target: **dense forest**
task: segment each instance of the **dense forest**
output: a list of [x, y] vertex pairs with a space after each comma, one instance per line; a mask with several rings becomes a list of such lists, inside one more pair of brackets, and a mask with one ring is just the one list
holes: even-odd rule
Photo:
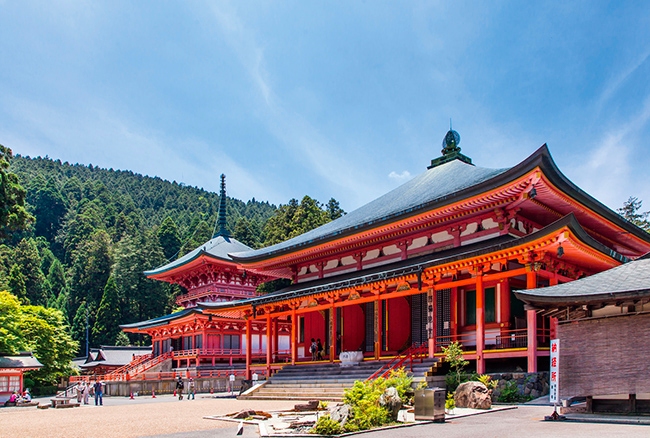
[[[0, 223], [0, 291], [7, 290], [23, 306], [30, 305], [59, 310], [73, 340], [77, 342], [77, 353], [84, 353], [87, 327], [90, 346], [137, 343], [146, 341], [120, 331], [119, 324], [141, 321], [171, 312], [180, 287], [144, 278], [143, 271], [155, 268], [179, 257], [209, 240], [214, 233], [219, 204], [219, 195], [202, 189], [130, 172], [69, 163], [48, 158], [12, 156], [10, 150], [0, 146], [0, 157], [5, 164], [2, 177], [14, 186], [14, 206], [25, 205]], [[307, 196], [300, 201], [293, 199], [280, 207], [253, 199], [247, 202], [227, 197], [227, 228], [235, 238], [254, 248], [280, 242], [345, 214], [333, 198], [325, 205]], [[272, 290], [273, 286], [266, 285], [265, 290]]]

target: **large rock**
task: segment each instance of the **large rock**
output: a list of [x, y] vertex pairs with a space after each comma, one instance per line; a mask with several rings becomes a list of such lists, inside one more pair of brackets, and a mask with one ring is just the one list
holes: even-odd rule
[[305, 411], [313, 411], [318, 410], [319, 402], [319, 400], [313, 400], [309, 401], [305, 404], [296, 404], [294, 407], [294, 411], [304, 412]]
[[397, 420], [398, 415], [400, 410], [402, 406], [402, 401], [398, 393], [397, 389], [393, 387], [388, 387], [380, 397], [379, 401], [380, 405], [386, 407], [390, 413], [393, 421]]
[[350, 416], [351, 408], [350, 404], [341, 404], [343, 405], [338, 405], [330, 409], [330, 418], [335, 421], [339, 423], [343, 427], [347, 422]]
[[455, 406], [459, 408], [486, 409], [491, 409], [491, 395], [489, 390], [483, 383], [475, 381], [471, 381], [469, 382], [465, 382], [458, 386], [454, 396]]

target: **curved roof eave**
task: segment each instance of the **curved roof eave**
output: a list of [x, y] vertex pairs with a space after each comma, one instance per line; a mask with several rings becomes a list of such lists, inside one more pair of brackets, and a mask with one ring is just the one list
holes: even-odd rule
[[[568, 192], [581, 203], [595, 211], [608, 220], [641, 239], [650, 243], [650, 235], [627, 221], [574, 184], [560, 171], [551, 156], [548, 146], [544, 144], [532, 154], [517, 165], [469, 187], [449, 194], [422, 204], [417, 208], [398, 212], [381, 220], [362, 224], [334, 233], [327, 234], [295, 245], [285, 245], [277, 249], [273, 249], [276, 245], [266, 248], [246, 252], [229, 254], [233, 260], [245, 264], [265, 260], [310, 247], [352, 235], [373, 228], [413, 216], [436, 207], [438, 208], [481, 193], [485, 191], [487, 186], [498, 187], [516, 179], [539, 167], [552, 183]], [[277, 245], [282, 245], [289, 241]]]
[[[391, 265], [381, 266], [364, 271], [355, 272], [336, 277], [325, 278], [306, 283], [298, 283], [268, 295], [242, 300], [236, 302], [208, 303], [202, 305], [207, 309], [225, 309], [243, 306], [257, 306], [292, 298], [304, 297], [334, 289], [348, 287], [350, 282], [349, 278], [359, 278], [365, 281], [382, 271], [383, 279], [391, 278], [391, 272], [395, 270], [398, 276], [416, 272], [431, 267], [487, 254], [530, 243], [544, 236], [557, 232], [566, 226], [581, 242], [620, 263], [625, 263], [629, 259], [602, 244], [593, 238], [581, 227], [574, 214], [570, 213], [542, 229], [521, 238], [516, 238], [487, 247], [483, 246], [485, 242], [476, 244], [479, 249], [473, 250], [463, 247], [457, 247], [451, 250], [405, 261], [401, 261]], [[328, 289], [323, 289], [323, 284], [334, 285]], [[454, 255], [444, 257], [445, 253]]]
[[193, 313], [197, 313], [202, 314], [202, 309], [195, 307], [187, 308], [171, 314], [162, 316], [148, 320], [129, 324], [123, 324], [118, 326], [122, 329], [135, 329], [148, 328], [160, 325], [164, 325], [176, 319], [179, 319]]
[[237, 263], [232, 260], [217, 256], [209, 253], [201, 249], [201, 250], [191, 257], [183, 261], [183, 263], [174, 263], [178, 261], [178, 260], [170, 263], [159, 268], [152, 270], [143, 272], [144, 276], [150, 277], [163, 274], [174, 270], [182, 267], [204, 256], [207, 258], [213, 259], [218, 261], [227, 262], [236, 265]]
[[182, 267], [203, 256], [208, 257], [217, 261], [225, 262], [230, 264], [237, 265], [237, 263], [230, 257], [229, 252], [242, 252], [253, 250], [250, 247], [229, 236], [218, 235], [181, 257], [158, 268], [149, 271], [145, 271], [144, 274], [149, 277], [162, 274]]

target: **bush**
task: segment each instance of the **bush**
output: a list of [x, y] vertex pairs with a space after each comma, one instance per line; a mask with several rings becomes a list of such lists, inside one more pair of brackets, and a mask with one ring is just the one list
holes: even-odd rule
[[503, 403], [520, 403], [529, 401], [533, 398], [530, 396], [526, 396], [521, 393], [517, 384], [515, 380], [509, 380], [499, 394], [497, 401]]
[[314, 426], [310, 431], [310, 433], [318, 434], [323, 435], [338, 435], [342, 433], [343, 429], [339, 423], [331, 418], [329, 414], [318, 417], [318, 420]]
[[[379, 399], [386, 389], [390, 387], [395, 387], [403, 403], [407, 404], [413, 396], [412, 379], [403, 368], [391, 371], [388, 378], [380, 378], [369, 381], [356, 381], [353, 387], [344, 392], [343, 402], [350, 405], [350, 416], [342, 430], [346, 432], [365, 430], [391, 423], [390, 414], [387, 409], [379, 404]], [[322, 433], [316, 431], [316, 427], [329, 430], [332, 426], [328, 423], [333, 420], [319, 420], [313, 429], [314, 433]]]

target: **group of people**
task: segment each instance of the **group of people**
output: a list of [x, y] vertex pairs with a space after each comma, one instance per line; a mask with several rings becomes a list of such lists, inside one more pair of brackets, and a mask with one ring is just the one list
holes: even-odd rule
[[[187, 399], [190, 400], [190, 399], [195, 400], [195, 384], [194, 380], [190, 376], [188, 383], [188, 388]], [[176, 383], [176, 388], [179, 400], [183, 400], [184, 383], [181, 377], [182, 376], [178, 376]]]
[[20, 404], [28, 403], [32, 401], [32, 398], [28, 387], [22, 393], [22, 394], [17, 391], [13, 391], [10, 397], [4, 404], [6, 406], [16, 406]]
[[94, 396], [95, 405], [103, 406], [103, 393], [104, 391], [103, 382], [99, 381], [95, 381], [95, 383], [87, 382], [82, 382], [76, 386], [76, 392], [77, 402], [81, 404], [82, 400], [85, 405], [89, 404], [89, 400], [90, 396]]
[[323, 345], [320, 338], [319, 337], [316, 341], [314, 338], [311, 338], [311, 343], [309, 351], [310, 351], [312, 357], [312, 361], [323, 360]]

